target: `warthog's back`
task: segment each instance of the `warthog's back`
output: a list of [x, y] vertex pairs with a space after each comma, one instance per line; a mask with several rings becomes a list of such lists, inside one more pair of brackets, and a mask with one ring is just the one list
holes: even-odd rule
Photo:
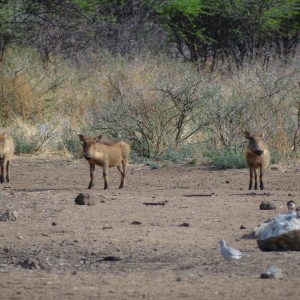
[[96, 144], [96, 150], [95, 159], [99, 161], [101, 165], [101, 161], [105, 161], [107, 160], [109, 161], [109, 165], [110, 167], [114, 166], [118, 164], [123, 160], [128, 160], [130, 152], [130, 148], [129, 144], [124, 141], [119, 141], [115, 142], [101, 142]]

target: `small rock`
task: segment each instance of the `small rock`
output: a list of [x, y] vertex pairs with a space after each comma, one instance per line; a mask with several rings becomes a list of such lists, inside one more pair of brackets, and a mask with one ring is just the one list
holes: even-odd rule
[[104, 226], [103, 225], [102, 230], [108, 230], [113, 228], [110, 226]]
[[52, 226], [56, 226], [58, 224], [56, 222], [52, 222]]
[[134, 221], [129, 224], [135, 225], [139, 225], [143, 224], [139, 221]]
[[188, 227], [191, 225], [188, 223], [183, 223], [178, 226], [180, 227]]
[[28, 258], [23, 261], [18, 262], [17, 265], [18, 265], [25, 269], [40, 269], [40, 268], [39, 264], [35, 262], [35, 261]]
[[79, 193], [75, 199], [75, 204], [82, 205], [95, 205], [95, 201], [91, 199], [89, 194], [85, 193]]
[[0, 213], [0, 221], [16, 221], [19, 215], [20, 214], [16, 211], [7, 210], [5, 213]]
[[246, 229], [248, 228], [243, 225], [242, 226], [241, 224], [240, 229], [244, 230], [242, 229]]
[[264, 279], [278, 279], [283, 278], [283, 275], [281, 269], [280, 269], [276, 266], [272, 266], [265, 272], [263, 274], [262, 272], [260, 277]]
[[107, 262], [116, 262], [122, 260], [118, 257], [114, 256], [107, 256], [103, 258], [102, 261]]
[[260, 210], [276, 210], [276, 208], [275, 204], [271, 203], [268, 201], [263, 201], [260, 205]]

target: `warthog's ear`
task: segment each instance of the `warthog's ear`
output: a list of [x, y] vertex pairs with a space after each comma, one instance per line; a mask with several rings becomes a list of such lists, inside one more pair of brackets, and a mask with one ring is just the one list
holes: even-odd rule
[[80, 140], [84, 142], [84, 135], [80, 134], [78, 136]]
[[245, 134], [245, 138], [248, 139], [250, 139], [251, 136], [249, 132], [248, 131], [244, 131], [246, 132], [243, 134]]
[[96, 142], [100, 142], [102, 138], [102, 135], [99, 135], [95, 138]]

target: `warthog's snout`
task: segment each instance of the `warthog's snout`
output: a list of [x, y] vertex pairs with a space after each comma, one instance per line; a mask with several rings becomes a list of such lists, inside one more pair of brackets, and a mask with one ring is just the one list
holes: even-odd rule
[[256, 154], [259, 156], [263, 154], [264, 151], [262, 150], [256, 150], [255, 153]]
[[84, 155], [85, 159], [89, 160], [88, 161], [93, 159], [93, 157], [89, 155]]

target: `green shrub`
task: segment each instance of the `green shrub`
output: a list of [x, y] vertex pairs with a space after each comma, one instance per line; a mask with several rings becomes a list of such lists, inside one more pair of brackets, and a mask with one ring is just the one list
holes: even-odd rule
[[36, 152], [37, 148], [37, 146], [36, 141], [30, 138], [20, 135], [14, 135], [13, 137], [15, 144], [15, 153], [18, 154], [33, 154]]
[[65, 149], [71, 154], [72, 154], [74, 158], [79, 158], [80, 156], [80, 152], [81, 146], [80, 141], [77, 135], [66, 135], [62, 137], [62, 140], [59, 148], [61, 149], [59, 150]]
[[271, 150], [271, 164], [277, 164], [282, 160], [282, 156], [281, 155], [278, 151], [274, 150]]
[[151, 170], [158, 169], [160, 166], [161, 165], [157, 162], [153, 161], [148, 161], [147, 164], [150, 168]]
[[240, 150], [232, 150], [224, 149], [217, 152], [213, 152], [209, 150], [205, 150], [204, 156], [205, 156], [211, 159], [212, 161], [213, 166], [217, 168], [218, 169], [227, 169], [238, 168], [242, 168], [246, 167], [246, 164], [244, 155], [244, 151]]
[[178, 163], [180, 162], [187, 161], [194, 161], [195, 164], [195, 158], [194, 160], [193, 156], [195, 152], [195, 147], [192, 146], [188, 144], [187, 144], [177, 148], [170, 148], [163, 152], [159, 157], [162, 160], [166, 160]]

